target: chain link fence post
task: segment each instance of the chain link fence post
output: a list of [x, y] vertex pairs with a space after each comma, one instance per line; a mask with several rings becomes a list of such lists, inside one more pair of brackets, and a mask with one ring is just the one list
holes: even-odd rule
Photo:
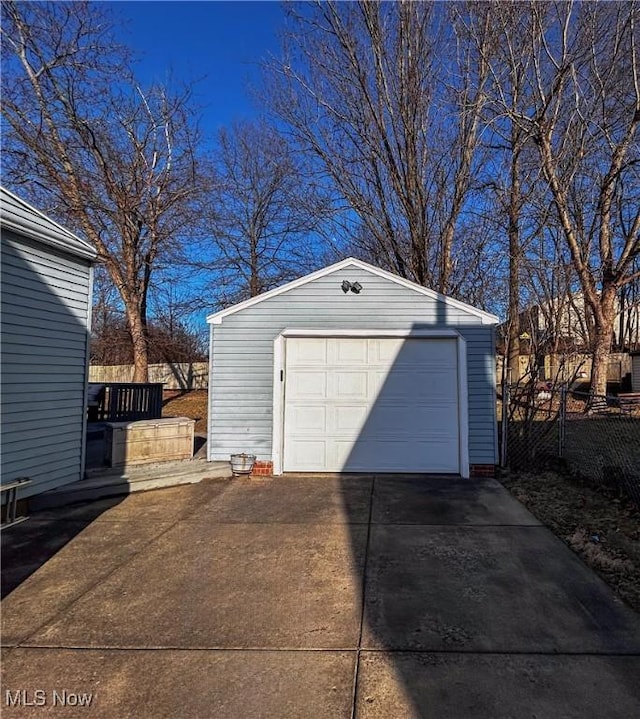
[[567, 407], [568, 387], [564, 382], [560, 387], [560, 404], [558, 416], [559, 429], [558, 430], [558, 436], [559, 440], [558, 453], [559, 458], [563, 459], [565, 455], [566, 433], [566, 421]]
[[508, 458], [508, 424], [510, 397], [510, 389], [508, 379], [505, 375], [502, 382], [502, 396], [501, 419], [501, 442], [500, 465], [503, 468], [507, 466]]

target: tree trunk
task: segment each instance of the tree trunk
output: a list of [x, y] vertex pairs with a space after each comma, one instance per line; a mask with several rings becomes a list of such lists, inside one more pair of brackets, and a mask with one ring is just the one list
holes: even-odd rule
[[252, 234], [250, 238], [250, 251], [249, 260], [250, 266], [249, 289], [250, 297], [254, 297], [260, 294], [260, 286], [259, 263], [257, 247], [258, 247], [258, 239]]
[[257, 268], [254, 266], [252, 266], [250, 275], [249, 284], [249, 293], [251, 298], [255, 297], [260, 294], [260, 280]]
[[624, 352], [625, 350], [626, 339], [625, 314], [625, 309], [626, 289], [624, 287], [619, 294], [619, 315], [618, 338], [617, 346], [620, 352]]
[[143, 322], [139, 313], [129, 312], [127, 316], [132, 343], [134, 370], [133, 382], [147, 383], [149, 381], [148, 364], [148, 349], [147, 338]]
[[443, 232], [440, 245], [441, 249], [440, 265], [438, 283], [438, 291], [442, 294], [448, 294], [452, 267], [452, 260], [451, 255], [455, 230], [455, 226], [452, 220], [445, 228]]
[[591, 390], [594, 395], [605, 395], [607, 387], [608, 361], [610, 356], [612, 337], [615, 318], [615, 304], [616, 290], [615, 286], [608, 286], [602, 290], [600, 307], [598, 312], [594, 312], [595, 318], [591, 381]]
[[520, 378], [520, 323], [519, 319], [520, 297], [520, 260], [521, 256], [520, 237], [520, 211], [522, 202], [521, 191], [519, 153], [517, 146], [519, 141], [516, 132], [512, 130], [512, 153], [508, 217], [509, 261], [509, 295], [508, 318], [508, 347], [507, 358], [511, 382], [518, 382]]
[[509, 380], [513, 383], [520, 381], [520, 343], [519, 302], [519, 289], [517, 280], [513, 281], [511, 269], [510, 270], [509, 303], [509, 314], [507, 348], [507, 365], [510, 372]]

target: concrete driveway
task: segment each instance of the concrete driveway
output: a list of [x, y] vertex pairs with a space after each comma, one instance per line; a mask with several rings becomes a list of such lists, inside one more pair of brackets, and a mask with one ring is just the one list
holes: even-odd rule
[[264, 718], [385, 718], [616, 717], [640, 716], [640, 617], [616, 599], [606, 585], [495, 481], [439, 478], [323, 477], [211, 481], [42, 513], [3, 535], [3, 575], [8, 593], [3, 602], [3, 716], [143, 717]]

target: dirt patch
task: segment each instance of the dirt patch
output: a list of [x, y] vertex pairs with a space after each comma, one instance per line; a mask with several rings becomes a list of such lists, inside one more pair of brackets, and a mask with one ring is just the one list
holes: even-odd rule
[[622, 599], [640, 613], [640, 512], [630, 501], [586, 485], [571, 477], [555, 472], [548, 471], [535, 474], [525, 473], [506, 473], [500, 480], [532, 513], [558, 536], [606, 581]]
[[203, 433], [207, 431], [207, 390], [193, 390], [169, 400], [163, 405], [163, 417], [174, 417], [178, 416], [187, 417], [196, 420], [195, 431]]

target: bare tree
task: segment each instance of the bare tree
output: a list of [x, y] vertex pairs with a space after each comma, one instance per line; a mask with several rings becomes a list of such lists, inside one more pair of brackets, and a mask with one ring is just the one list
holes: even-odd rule
[[145, 92], [134, 82], [129, 69], [127, 50], [114, 42], [104, 6], [80, 2], [30, 3], [5, 2], [3, 6], [2, 48], [3, 74], [4, 176], [15, 188], [37, 196], [52, 213], [82, 233], [95, 246], [121, 298], [133, 347], [136, 382], [148, 378], [147, 303], [153, 273], [162, 263], [175, 262], [180, 249], [179, 242], [194, 218], [191, 212], [197, 193], [196, 133], [189, 104], [189, 90], [173, 93], [157, 86]]
[[365, 253], [402, 276], [446, 292], [454, 290], [456, 244], [478, 170], [477, 143], [487, 70], [485, 60], [448, 19], [446, 9], [434, 3], [401, 2], [393, 3], [363, 2], [355, 3], [319, 2], [290, 8], [291, 31], [286, 40], [284, 60], [271, 67], [273, 83], [267, 92], [271, 109], [289, 127], [302, 147], [314, 157], [363, 224], [359, 237]]
[[[511, 115], [503, 112], [489, 99], [486, 105], [488, 125], [491, 132], [491, 147], [498, 167], [502, 158], [502, 172], [497, 173], [495, 184], [495, 197], [498, 210], [497, 216], [505, 227], [508, 244], [509, 268], [508, 272], [507, 343], [506, 349], [507, 365], [515, 382], [519, 378], [520, 366], [520, 343], [521, 279], [526, 242], [524, 236], [525, 213], [528, 197], [535, 183], [535, 172], [527, 161], [527, 153], [530, 137], [527, 131], [511, 119]], [[505, 4], [492, 8], [490, 13], [493, 36], [492, 55], [485, 55], [485, 63], [494, 60], [493, 68], [497, 65], [503, 68], [498, 87], [503, 101], [514, 112], [527, 111], [529, 104], [526, 89], [527, 56], [526, 41], [519, 34], [512, 32], [517, 7]], [[477, 4], [471, 6], [470, 30], [480, 53], [484, 51], [482, 35], [478, 36], [474, 23]], [[479, 22], [484, 23], [486, 10], [483, 6]], [[489, 89], [497, 79], [494, 75], [488, 84]]]
[[282, 135], [264, 121], [243, 122], [220, 131], [213, 166], [213, 181], [208, 199], [207, 228], [210, 238], [203, 250], [203, 269], [215, 272], [219, 303], [227, 305], [259, 294], [310, 269], [314, 261], [313, 242], [333, 212], [330, 198], [305, 173], [301, 162]]
[[[563, 238], [566, 255], [573, 265], [577, 281], [592, 318], [591, 347], [593, 355], [592, 391], [598, 394], [606, 393], [607, 367], [613, 334], [616, 295], [622, 287], [637, 278], [632, 262], [640, 252], [640, 155], [637, 131], [640, 123], [640, 69], [638, 52], [640, 7], [637, 3], [530, 3], [519, 5], [519, 21], [509, 30], [527, 37], [530, 59], [527, 79], [534, 104], [529, 112], [522, 112], [506, 101], [500, 92], [497, 97], [504, 111], [516, 125], [533, 138], [546, 184]], [[498, 78], [501, 70], [489, 60], [493, 75]]]

